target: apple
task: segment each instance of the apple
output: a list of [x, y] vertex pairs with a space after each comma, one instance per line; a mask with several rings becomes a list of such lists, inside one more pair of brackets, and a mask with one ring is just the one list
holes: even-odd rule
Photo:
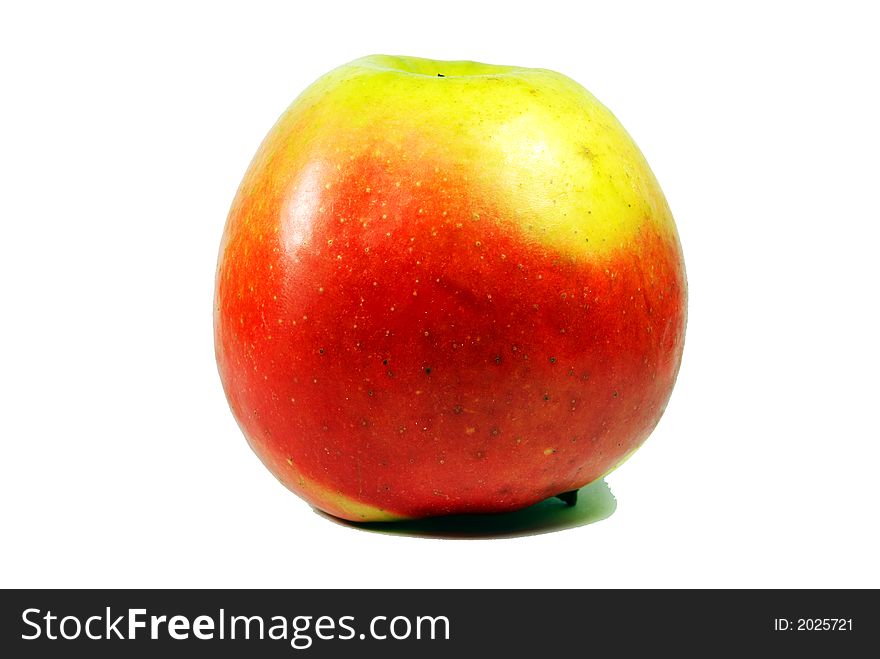
[[571, 503], [574, 491], [610, 472], [644, 442], [665, 409], [680, 366], [686, 318], [686, 279], [676, 227], [660, 187], [640, 151], [611, 112], [573, 80], [549, 70], [392, 56], [371, 56], [351, 62], [323, 76], [296, 99], [265, 138], [242, 181], [227, 220], [217, 269], [214, 319], [216, 359], [230, 408], [255, 453], [284, 485], [324, 512], [349, 520], [382, 521], [452, 514], [512, 511], [560, 494]]

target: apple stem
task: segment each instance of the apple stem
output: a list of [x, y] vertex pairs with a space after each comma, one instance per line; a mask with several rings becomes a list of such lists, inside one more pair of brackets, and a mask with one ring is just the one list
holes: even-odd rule
[[555, 496], [564, 502], [567, 506], [571, 507], [577, 504], [577, 500], [578, 494], [578, 490], [572, 490], [560, 494]]

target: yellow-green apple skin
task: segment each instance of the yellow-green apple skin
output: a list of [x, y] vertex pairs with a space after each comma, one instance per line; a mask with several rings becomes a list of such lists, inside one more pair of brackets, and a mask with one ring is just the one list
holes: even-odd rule
[[612, 113], [576, 82], [550, 70], [372, 55], [345, 65], [323, 76], [296, 99], [265, 138], [242, 181], [227, 220], [216, 277], [215, 346], [220, 375], [231, 409], [254, 451], [283, 484], [321, 510], [352, 521], [379, 521], [451, 514], [512, 511], [591, 483], [617, 466], [647, 438], [666, 407], [680, 366], [686, 318], [686, 282], [681, 249], [670, 209], [644, 157]]

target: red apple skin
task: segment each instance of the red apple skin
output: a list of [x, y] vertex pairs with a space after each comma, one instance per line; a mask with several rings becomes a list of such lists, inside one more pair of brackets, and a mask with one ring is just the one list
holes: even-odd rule
[[613, 469], [651, 434], [667, 403], [680, 365], [685, 323], [686, 282], [678, 238], [648, 220], [619, 247], [579, 256], [533, 239], [507, 220], [507, 204], [446, 159], [423, 148], [409, 160], [405, 143], [385, 144], [380, 137], [343, 159], [320, 150], [294, 158], [283, 148], [267, 148], [255, 160], [230, 213], [218, 268], [214, 339], [220, 374], [232, 410], [254, 451], [284, 485], [331, 515], [361, 521], [512, 511], [588, 484]]

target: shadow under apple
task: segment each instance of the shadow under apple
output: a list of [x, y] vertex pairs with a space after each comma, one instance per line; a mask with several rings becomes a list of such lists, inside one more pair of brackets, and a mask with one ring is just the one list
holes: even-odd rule
[[605, 481], [599, 480], [578, 490], [576, 504], [572, 506], [555, 497], [545, 500], [527, 508], [515, 512], [496, 514], [456, 515], [395, 522], [353, 522], [336, 518], [316, 510], [315, 512], [339, 524], [370, 532], [428, 538], [459, 539], [483, 539], [520, 537], [554, 532], [587, 525], [606, 519], [615, 512], [617, 505], [616, 499]]

